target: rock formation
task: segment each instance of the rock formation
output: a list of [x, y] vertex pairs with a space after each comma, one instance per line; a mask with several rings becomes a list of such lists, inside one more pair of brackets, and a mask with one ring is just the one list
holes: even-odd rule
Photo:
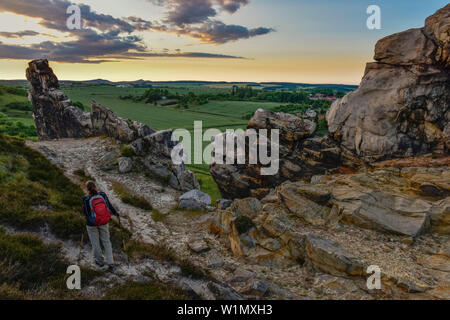
[[[250, 196], [261, 198], [265, 196], [271, 188], [285, 181], [301, 178], [308, 179], [315, 175], [338, 170], [339, 166], [358, 166], [360, 161], [345, 153], [331, 139], [313, 137], [317, 125], [309, 120], [304, 120], [292, 115], [281, 113], [274, 113], [266, 110], [258, 109], [248, 124], [248, 129], [255, 129], [258, 137], [257, 144], [261, 147], [259, 135], [260, 129], [268, 129], [269, 137], [266, 149], [271, 150], [270, 132], [274, 129], [279, 130], [279, 159], [276, 160], [279, 170], [276, 175], [261, 175], [261, 169], [264, 165], [243, 164], [239, 165], [231, 164], [226, 164], [226, 146], [224, 146], [224, 164], [212, 163], [210, 170], [211, 174], [218, 185], [223, 197], [228, 199], [243, 198]], [[249, 142], [247, 138], [245, 153], [249, 150]], [[235, 152], [235, 164], [237, 156], [238, 152]]]
[[[330, 129], [329, 137], [322, 138], [313, 137], [314, 124], [289, 115], [258, 110], [250, 121], [248, 129], [280, 129], [280, 172], [274, 176], [264, 176], [260, 174], [261, 165], [211, 164], [211, 173], [218, 184], [224, 198], [235, 199], [231, 204], [224, 200], [218, 201], [216, 211], [209, 221], [210, 231], [219, 237], [234, 255], [252, 265], [268, 267], [272, 270], [298, 267], [295, 277], [304, 272], [308, 274], [299, 285], [333, 291], [337, 288], [345, 295], [354, 292], [359, 300], [363, 291], [381, 298], [394, 297], [432, 299], [449, 299], [448, 273], [450, 262], [448, 251], [450, 225], [449, 124], [450, 111], [449, 50], [450, 4], [427, 19], [425, 28], [411, 30], [385, 38], [377, 44], [375, 57], [377, 62], [369, 64], [360, 88], [334, 103], [327, 116]], [[382, 274], [380, 290], [366, 290], [367, 266], [379, 266]], [[439, 239], [436, 249], [428, 250], [431, 239]]]
[[133, 157], [120, 157], [119, 150], [112, 151], [104, 155], [100, 160], [100, 166], [106, 170], [117, 169], [123, 173], [130, 173], [133, 169], [145, 172], [178, 190], [187, 191], [199, 188], [199, 184], [193, 173], [186, 169], [184, 165], [175, 165], [171, 160], [171, 151], [179, 143], [172, 140], [172, 130], [156, 131], [139, 122], [119, 117], [110, 110], [93, 100], [90, 113], [84, 112], [77, 107], [73, 106], [70, 100], [59, 88], [58, 80], [49, 65], [47, 60], [33, 60], [29, 64], [26, 74], [32, 86], [28, 96], [33, 106], [35, 124], [40, 140], [48, 140], [66, 138], [81, 138], [97, 136], [105, 136], [110, 137], [125, 145], [134, 153]]
[[[307, 120], [302, 120], [294, 116], [262, 110], [258, 110], [248, 124], [248, 129], [280, 129], [279, 173], [272, 176], [261, 176], [261, 165], [212, 164], [210, 170], [224, 198], [264, 197], [270, 189], [287, 180], [309, 180], [313, 175], [340, 172], [351, 172], [355, 169], [365, 167], [371, 163], [390, 158], [408, 157], [429, 153], [448, 154], [450, 145], [450, 87], [449, 54], [450, 4], [426, 19], [426, 26], [421, 29], [413, 29], [384, 38], [377, 43], [375, 50], [375, 62], [368, 64], [360, 88], [334, 103], [327, 114], [330, 136], [323, 138], [314, 137], [315, 124]], [[247, 144], [245, 153], [250, 148]]]
[[450, 60], [449, 56], [450, 40], [450, 4], [426, 19], [425, 27], [420, 29], [412, 29], [386, 37], [376, 44], [374, 62], [368, 63], [359, 89], [347, 95], [333, 104], [327, 115], [330, 135], [346, 149], [368, 161], [397, 157], [404, 157], [428, 153], [444, 153], [449, 151], [450, 135]]
[[90, 136], [92, 131], [92, 126], [90, 114], [84, 112], [77, 107], [73, 106], [70, 100], [64, 93], [58, 90], [59, 86], [58, 80], [49, 65], [47, 60], [34, 60], [29, 63], [29, 67], [26, 71], [26, 76], [32, 87], [29, 93], [29, 99], [33, 106], [33, 115], [37, 132], [40, 139], [44, 139], [75, 138], [80, 138]]

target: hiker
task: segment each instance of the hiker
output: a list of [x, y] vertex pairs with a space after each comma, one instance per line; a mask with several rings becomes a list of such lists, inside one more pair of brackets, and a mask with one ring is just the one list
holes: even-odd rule
[[[119, 217], [118, 213], [109, 201], [108, 197], [105, 193], [97, 191], [96, 183], [89, 181], [85, 184], [89, 195], [83, 196], [83, 211], [86, 218], [88, 235], [93, 249], [94, 254], [95, 264], [101, 269], [108, 269], [112, 270], [114, 267], [114, 262], [108, 224], [111, 219], [111, 214], [115, 215]], [[105, 251], [106, 261], [106, 267], [104, 262], [100, 241], [102, 244]]]

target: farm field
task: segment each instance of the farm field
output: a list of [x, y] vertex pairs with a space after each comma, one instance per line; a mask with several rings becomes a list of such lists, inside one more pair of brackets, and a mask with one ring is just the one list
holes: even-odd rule
[[[143, 103], [126, 100], [120, 100], [118, 96], [125, 95], [138, 95], [143, 93], [147, 89], [141, 88], [117, 88], [109, 86], [94, 86], [90, 87], [64, 87], [62, 89], [69, 97], [73, 102], [78, 101], [82, 102], [85, 106], [90, 106], [92, 99], [98, 102], [114, 111], [117, 115], [142, 122], [157, 130], [184, 128], [188, 130], [192, 130], [194, 126], [194, 121], [203, 121], [203, 128], [223, 128], [224, 130], [228, 128], [245, 128], [248, 121], [242, 118], [246, 113], [255, 111], [259, 108], [271, 108], [280, 105], [280, 103], [261, 103], [242, 101], [211, 101], [204, 105], [193, 107], [189, 109], [178, 109], [174, 107], [161, 107]], [[191, 87], [186, 89], [181, 88], [170, 88], [170, 92], [177, 92], [181, 94], [182, 90], [190, 91], [199, 94], [203, 91], [205, 93], [212, 88], [198, 87]]]

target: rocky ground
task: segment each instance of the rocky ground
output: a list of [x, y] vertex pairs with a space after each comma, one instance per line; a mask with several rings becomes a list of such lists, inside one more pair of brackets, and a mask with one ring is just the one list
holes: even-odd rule
[[[74, 171], [82, 168], [95, 179], [100, 189], [108, 194], [112, 202], [121, 213], [123, 224], [132, 231], [133, 237], [148, 243], [167, 244], [181, 258], [187, 259], [199, 266], [206, 267], [222, 286], [219, 295], [207, 281], [190, 279], [182, 276], [178, 267], [151, 259], [130, 263], [124, 255], [117, 257], [120, 264], [116, 272], [96, 281], [97, 285], [107, 287], [130, 278], [136, 279], [145, 278], [148, 272], [155, 274], [162, 281], [190, 287], [193, 291], [205, 298], [214, 299], [224, 295], [228, 298], [281, 299], [350, 299], [406, 298], [448, 299], [450, 291], [450, 267], [449, 236], [429, 233], [414, 237], [391, 234], [361, 228], [341, 222], [325, 223], [309, 223], [302, 217], [289, 211], [289, 206], [281, 205], [276, 196], [270, 195], [261, 201], [251, 198], [235, 201], [230, 209], [210, 212], [190, 212], [176, 209], [180, 192], [135, 172], [121, 174], [117, 169], [106, 171], [101, 170], [103, 163], [99, 160], [114, 148], [112, 140], [101, 138], [67, 139], [54, 141], [28, 142], [29, 146], [44, 154], [54, 163], [62, 168], [72, 180], [81, 183]], [[288, 253], [277, 254], [276, 245], [281, 253], [289, 245], [284, 244], [280, 237], [255, 235], [255, 244], [247, 244], [249, 232], [240, 234], [236, 238], [243, 253], [237, 255], [235, 250], [230, 250], [230, 236], [214, 232], [215, 221], [225, 213], [236, 216], [245, 215], [253, 218], [255, 226], [253, 231], [261, 229], [260, 223], [270, 230], [268, 222], [256, 220], [254, 214], [262, 210], [276, 213], [289, 224], [291, 238], [306, 236], [306, 256], [298, 255], [298, 262]], [[111, 186], [111, 181], [119, 181], [134, 192], [143, 196], [164, 216], [155, 223], [151, 213], [123, 203]], [[383, 286], [381, 290], [367, 290], [365, 268], [369, 265], [378, 265], [382, 271]], [[78, 244], [66, 242], [64, 246], [69, 260], [75, 262], [80, 258], [80, 248]], [[81, 249], [81, 264], [90, 264], [91, 258], [89, 245]], [[272, 230], [278, 226], [276, 220], [271, 220]], [[362, 269], [353, 273], [348, 271], [349, 264], [355, 270]], [[86, 288], [86, 294], [99, 288]]]

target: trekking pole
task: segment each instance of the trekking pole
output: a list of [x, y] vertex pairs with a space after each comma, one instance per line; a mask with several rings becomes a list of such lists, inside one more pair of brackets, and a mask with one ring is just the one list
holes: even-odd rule
[[[118, 217], [119, 226], [121, 234], [122, 240], [122, 250], [125, 251], [125, 240], [123, 232], [123, 225], [121, 223], [120, 215], [116, 216]], [[130, 262], [127, 254], [125, 253], [126, 258], [128, 266], [129, 266]]]

